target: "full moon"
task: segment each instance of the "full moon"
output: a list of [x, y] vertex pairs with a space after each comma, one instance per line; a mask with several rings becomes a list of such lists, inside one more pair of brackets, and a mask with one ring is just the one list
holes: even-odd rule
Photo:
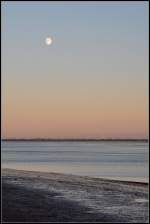
[[46, 45], [51, 45], [53, 41], [51, 37], [47, 37], [45, 40]]

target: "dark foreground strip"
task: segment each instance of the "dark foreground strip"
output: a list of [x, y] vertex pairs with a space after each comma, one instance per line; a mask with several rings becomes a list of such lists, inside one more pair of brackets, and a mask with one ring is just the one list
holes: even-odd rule
[[2, 188], [2, 221], [5, 222], [107, 222], [124, 221], [117, 218], [118, 217], [107, 216], [106, 214], [88, 213], [89, 209], [85, 207], [81, 206], [77, 203], [54, 197], [59, 193], [47, 192], [40, 190], [31, 189], [27, 189], [21, 186], [17, 186], [6, 183], [3, 183]]

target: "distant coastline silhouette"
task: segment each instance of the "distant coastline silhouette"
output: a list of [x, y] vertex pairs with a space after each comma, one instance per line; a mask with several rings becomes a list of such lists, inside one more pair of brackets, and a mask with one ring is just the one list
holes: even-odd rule
[[105, 138], [107, 139], [103, 138], [102, 139], [100, 138], [10, 138], [6, 139], [2, 139], [2, 141], [87, 141], [85, 142], [89, 141], [93, 141], [91, 142], [96, 141], [142, 141], [146, 142], [149, 140], [147, 139], [130, 139], [126, 138], [128, 139], [111, 138]]

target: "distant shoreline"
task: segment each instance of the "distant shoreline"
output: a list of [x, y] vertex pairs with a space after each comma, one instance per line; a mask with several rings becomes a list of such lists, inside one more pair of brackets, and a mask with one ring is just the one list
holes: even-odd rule
[[86, 139], [83, 138], [79, 139], [80, 138], [75, 139], [67, 138], [69, 139], [65, 138], [60, 139], [58, 138], [59, 139], [53, 138], [55, 139], [51, 138], [39, 138], [23, 139], [16, 139], [12, 138], [14, 139], [3, 139], [0, 141], [45, 141], [60, 142], [77, 142], [75, 141], [80, 142], [95, 142], [110, 141], [133, 141], [140, 142], [138, 141], [142, 142], [140, 141], [144, 142], [148, 142], [150, 140], [146, 139], [90, 139], [92, 138]]

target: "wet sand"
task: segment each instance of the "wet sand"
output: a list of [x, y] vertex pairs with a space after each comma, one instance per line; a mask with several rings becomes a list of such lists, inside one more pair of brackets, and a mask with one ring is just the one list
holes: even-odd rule
[[9, 169], [2, 169], [2, 221], [5, 222], [112, 222], [133, 223], [141, 222], [148, 223], [148, 184], [144, 183], [129, 182], [123, 181], [107, 180], [100, 178], [95, 178], [55, 173], [49, 173], [29, 171], [21, 171]]

